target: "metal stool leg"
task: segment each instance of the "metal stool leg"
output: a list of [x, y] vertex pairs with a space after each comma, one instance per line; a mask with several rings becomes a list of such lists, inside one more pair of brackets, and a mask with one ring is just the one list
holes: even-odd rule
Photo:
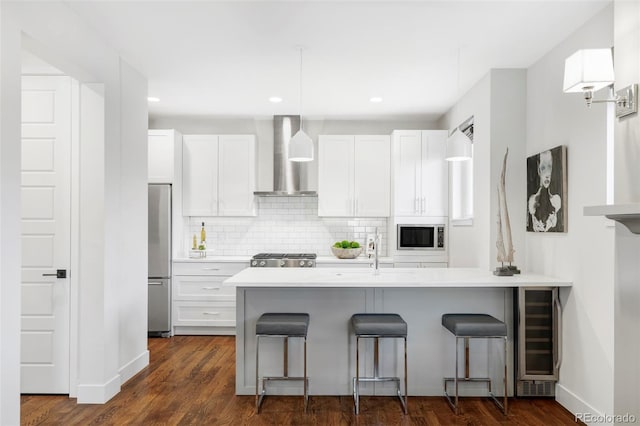
[[403, 406], [405, 415], [408, 414], [408, 376], [407, 371], [408, 373], [407, 360], [407, 339], [405, 336], [404, 341], [404, 379], [405, 383], [404, 402]]
[[304, 380], [304, 410], [306, 414], [308, 407], [308, 401], [309, 397], [308, 392], [308, 387], [307, 366], [307, 339], [305, 335], [304, 340], [304, 376], [303, 374]]
[[259, 348], [260, 336], [256, 336], [256, 351], [255, 386], [256, 392], [255, 396], [256, 414], [258, 414], [259, 413], [261, 398], [259, 398]]
[[354, 394], [355, 414], [358, 415], [359, 413], [359, 389], [360, 385], [359, 378], [359, 340], [360, 340], [359, 336], [356, 336], [356, 376], [354, 382]]
[[507, 362], [507, 337], [505, 336], [503, 341], [504, 343], [504, 388], [503, 407], [503, 411], [504, 415], [507, 415], [508, 401], [507, 395], [508, 389], [508, 385]]

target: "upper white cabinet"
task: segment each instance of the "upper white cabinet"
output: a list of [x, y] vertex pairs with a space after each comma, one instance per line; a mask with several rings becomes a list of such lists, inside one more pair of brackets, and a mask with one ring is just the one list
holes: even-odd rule
[[384, 217], [390, 215], [390, 137], [385, 135], [322, 135], [319, 139], [318, 216], [329, 216], [348, 217], [352, 216], [367, 217]]
[[148, 130], [148, 183], [175, 183], [176, 173], [179, 173], [181, 160], [181, 147], [182, 137], [180, 133], [174, 130]]
[[255, 215], [255, 202], [253, 193], [256, 187], [255, 174], [255, 135], [184, 135], [183, 140], [183, 216], [250, 216]]
[[430, 130], [426, 131], [393, 131], [394, 166], [394, 216], [448, 216], [448, 165], [445, 159], [445, 154], [447, 131], [443, 130]]

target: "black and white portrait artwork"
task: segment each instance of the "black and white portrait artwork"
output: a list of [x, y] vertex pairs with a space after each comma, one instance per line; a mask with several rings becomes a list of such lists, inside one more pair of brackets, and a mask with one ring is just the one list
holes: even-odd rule
[[527, 231], [536, 232], [567, 232], [567, 173], [566, 146], [559, 146], [527, 158]]

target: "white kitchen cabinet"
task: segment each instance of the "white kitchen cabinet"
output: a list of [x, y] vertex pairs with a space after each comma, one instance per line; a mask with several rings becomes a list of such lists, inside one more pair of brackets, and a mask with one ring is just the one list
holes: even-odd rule
[[390, 215], [390, 137], [383, 135], [322, 135], [319, 139], [318, 216], [356, 217], [385, 217]]
[[255, 216], [255, 202], [253, 193], [256, 189], [255, 170], [256, 166], [255, 147], [255, 135], [185, 135], [183, 139], [183, 216]]
[[249, 266], [249, 262], [174, 261], [173, 266], [172, 295], [172, 323], [174, 335], [186, 334], [191, 335], [235, 335], [235, 317], [236, 295], [235, 288], [222, 286], [223, 281]]
[[414, 217], [425, 216], [448, 216], [448, 165], [445, 159], [445, 155], [447, 132], [443, 130], [412, 131], [393, 131], [394, 171], [393, 175], [394, 187], [394, 216]]
[[220, 135], [219, 140], [219, 179], [218, 183], [219, 205], [219, 216], [246, 216], [255, 215], [255, 205], [254, 192], [256, 188], [256, 174], [255, 137], [243, 135]]
[[181, 146], [182, 138], [181, 134], [174, 130], [148, 130], [148, 183], [175, 183], [175, 178], [177, 172], [179, 174], [181, 168], [182, 154]]

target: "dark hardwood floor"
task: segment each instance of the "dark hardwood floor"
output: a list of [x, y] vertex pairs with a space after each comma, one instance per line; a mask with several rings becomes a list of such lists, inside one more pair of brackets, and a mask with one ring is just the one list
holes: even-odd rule
[[389, 397], [362, 397], [360, 416], [353, 415], [352, 397], [311, 397], [308, 415], [302, 412], [302, 397], [266, 397], [260, 416], [254, 413], [254, 396], [235, 396], [235, 337], [217, 336], [176, 336], [169, 339], [149, 339], [150, 365], [124, 385], [121, 392], [105, 405], [78, 405], [74, 399], [63, 396], [23, 395], [21, 401], [21, 424], [26, 425], [300, 425], [539, 425], [576, 425], [573, 416], [555, 401], [547, 399], [510, 399], [509, 416], [504, 417], [491, 400], [480, 398], [464, 398], [462, 406], [462, 415], [455, 416], [443, 397], [409, 397], [409, 415], [402, 415], [397, 399]]

